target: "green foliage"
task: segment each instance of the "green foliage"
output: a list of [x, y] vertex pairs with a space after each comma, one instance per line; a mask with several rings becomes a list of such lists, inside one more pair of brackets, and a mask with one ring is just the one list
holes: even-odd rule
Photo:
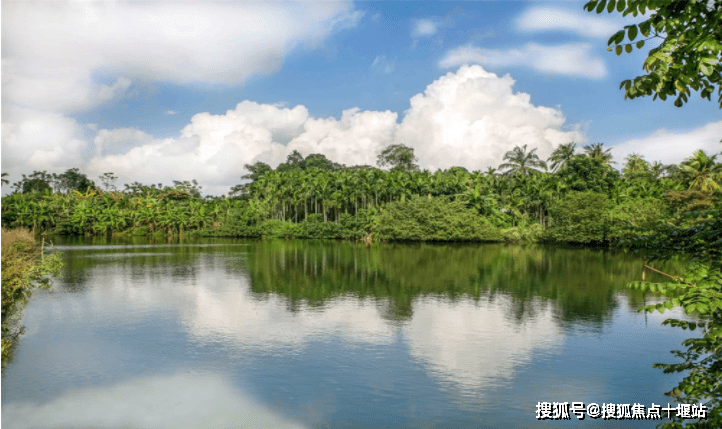
[[[708, 207], [711, 201], [690, 195], [702, 191], [685, 191], [691, 181], [681, 172], [662, 177], [629, 174], [622, 179], [617, 171], [607, 165], [606, 150], [598, 143], [589, 154], [561, 158], [566, 160], [556, 173], [528, 174], [535, 152], [519, 147], [525, 174], [498, 175], [493, 168], [487, 173], [456, 167], [433, 172], [423, 171], [382, 170], [369, 166], [337, 167], [323, 156], [291, 154], [287, 170], [272, 170], [267, 164], [259, 163], [249, 167], [251, 182], [237, 186], [240, 198], [217, 198], [201, 197], [197, 181], [174, 181], [174, 185], [131, 183], [121, 193], [89, 189], [83, 193], [75, 191], [66, 194], [52, 193], [48, 188], [43, 192], [15, 193], [2, 198], [2, 225], [8, 227], [22, 227], [64, 235], [95, 235], [123, 233], [133, 235], [177, 235], [189, 233], [211, 236], [259, 237], [268, 236], [367, 239], [385, 206], [422, 197], [440, 198], [446, 204], [458, 202], [473, 212], [476, 217], [470, 222], [484, 222], [505, 233], [494, 239], [532, 242], [539, 239], [539, 232], [550, 226], [550, 207], [564, 199], [568, 191], [602, 193], [609, 197], [611, 206], [620, 206], [617, 211], [608, 212], [605, 243], [609, 244], [649, 225], [638, 220], [647, 216], [635, 208], [636, 201], [667, 198], [672, 217], [685, 210]], [[578, 240], [572, 237], [574, 225], [569, 225], [569, 233], [542, 234], [544, 239], [596, 244], [600, 239], [580, 236]], [[301, 225], [300, 229], [275, 223], [260, 227], [268, 219]], [[713, 162], [702, 170], [714, 180], [717, 163]], [[567, 155], [574, 153], [574, 142], [565, 146]], [[473, 234], [468, 240], [479, 240]]]
[[571, 142], [566, 144], [563, 144], [556, 148], [551, 155], [548, 160], [553, 171], [557, 171], [559, 168], [564, 166], [568, 160], [575, 156], [576, 146], [576, 142]]
[[29, 296], [33, 287], [46, 287], [49, 283], [48, 275], [57, 273], [62, 265], [57, 255], [43, 256], [41, 247], [27, 230], [3, 230], [1, 239], [2, 243], [2, 331], [2, 365], [4, 366], [7, 361], [15, 335], [9, 330], [8, 323], [25, 303]]
[[15, 183], [14, 185], [16, 192], [20, 192], [26, 194], [34, 191], [39, 192], [52, 191], [53, 175], [49, 174], [45, 171], [34, 171], [31, 175], [27, 176], [23, 174], [21, 181]]
[[[619, 86], [625, 90], [625, 99], [653, 95], [654, 100], [658, 97], [665, 101], [668, 96], [676, 96], [675, 106], [680, 107], [687, 101], [691, 90], [698, 91], [701, 97], [711, 100], [711, 95], [717, 90], [720, 109], [722, 106], [722, 65], [719, 60], [722, 49], [722, 0], [664, 1], [636, 0], [592, 0], [585, 4], [584, 9], [600, 14], [606, 9], [609, 14], [616, 10], [625, 16], [630, 15], [647, 14], [647, 19], [637, 24], [628, 25], [610, 37], [608, 44], [619, 56], [623, 51], [630, 53], [635, 47], [640, 50], [648, 39], [661, 39], [661, 44], [649, 51], [643, 67], [647, 74], [623, 81]], [[644, 37], [635, 42], [638, 36]]]
[[527, 152], [527, 145], [523, 146], [516, 146], [513, 150], [506, 152], [503, 158], [507, 162], [500, 165], [499, 168], [508, 170], [503, 174], [512, 174], [519, 173], [522, 175], [531, 174], [540, 172], [539, 168], [547, 169], [547, 164], [536, 155], [536, 148]]
[[614, 164], [613, 157], [611, 153], [611, 148], [604, 149], [604, 143], [594, 143], [590, 145], [584, 146], [584, 150], [587, 156], [591, 158], [598, 159], [602, 160], [604, 164], [610, 167]]
[[485, 219], [478, 216], [473, 210], [468, 208], [461, 201], [448, 201], [443, 198], [420, 197], [404, 201], [395, 202], [388, 205], [376, 219], [376, 224], [373, 235], [380, 240], [389, 241], [497, 241], [502, 239], [501, 233]]
[[515, 242], [534, 243], [543, 241], [544, 237], [544, 227], [537, 223], [536, 223], [508, 229], [501, 231], [503, 240], [507, 242]]
[[599, 193], [609, 193], [620, 178], [620, 174], [614, 169], [608, 166], [603, 158], [578, 155], [567, 161], [566, 165], [559, 170], [558, 177], [570, 190], [581, 192], [589, 191]]
[[610, 229], [609, 213], [612, 203], [607, 195], [595, 192], [570, 192], [564, 197], [554, 203], [549, 209], [552, 224], [546, 231], [545, 237], [554, 241], [585, 244], [600, 244], [608, 242]]
[[689, 184], [689, 189], [694, 190], [711, 192], [722, 190], [720, 183], [722, 183], [722, 163], [716, 163], [717, 155], [709, 156], [702, 150], [698, 150], [692, 157], [688, 158], [680, 164], [680, 173]]
[[418, 159], [414, 154], [414, 149], [401, 144], [393, 144], [384, 149], [377, 157], [377, 165], [380, 167], [391, 166], [392, 170], [405, 171], [419, 171], [419, 166], [414, 163], [418, 161]]
[[612, 243], [616, 243], [621, 240], [627, 240], [636, 237], [642, 237], [647, 235], [654, 234], [666, 223], [671, 221], [672, 217], [669, 213], [669, 208], [664, 202], [656, 198], [641, 198], [639, 199], [631, 199], [623, 202], [610, 208], [606, 216], [609, 226], [609, 230], [607, 239]]
[[643, 159], [643, 156], [636, 154], [630, 154], [625, 160], [626, 162], [622, 172], [626, 178], [640, 178], [647, 177], [651, 176], [651, 165], [647, 161]]
[[80, 173], [79, 168], [72, 168], [57, 176], [55, 179], [58, 189], [62, 192], [66, 192], [77, 191], [83, 193], [96, 188], [94, 182], [87, 178], [85, 174]]
[[115, 184], [115, 183], [118, 178], [113, 172], [107, 172], [102, 174], [99, 178], [103, 186], [103, 190], [107, 192], [112, 192], [117, 190]]
[[670, 227], [658, 229], [656, 234], [630, 240], [629, 244], [645, 249], [650, 262], [670, 259], [681, 254], [690, 259], [685, 273], [682, 277], [670, 276], [673, 280], [667, 283], [633, 282], [628, 287], [648, 292], [674, 293], [673, 297], [662, 303], [640, 309], [649, 312], [657, 311], [663, 313], [668, 309], [680, 307], [689, 315], [694, 315], [696, 320], [667, 319], [664, 324], [691, 330], [701, 327], [701, 337], [687, 339], [681, 344], [687, 348], [683, 351], [673, 351], [674, 356], [683, 361], [679, 363], [653, 365], [666, 373], [683, 372], [685, 376], [678, 386], [667, 394], [680, 403], [704, 403], [709, 409], [706, 420], [691, 422], [676, 418], [670, 423], [659, 425], [665, 428], [691, 427], [698, 428], [722, 428], [722, 202], [721, 195], [717, 194], [717, 203], [712, 209], [700, 212], [688, 212], [687, 216], [692, 218], [691, 227]]

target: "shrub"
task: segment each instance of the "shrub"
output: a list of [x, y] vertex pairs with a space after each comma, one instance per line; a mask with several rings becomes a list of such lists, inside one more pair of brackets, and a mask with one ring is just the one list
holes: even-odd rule
[[377, 239], [395, 241], [500, 241], [502, 237], [500, 232], [488, 220], [477, 215], [473, 209], [467, 208], [463, 202], [457, 201], [449, 201], [444, 198], [421, 197], [389, 204], [376, 218], [374, 234]]
[[59, 271], [61, 264], [58, 255], [43, 257], [41, 249], [30, 232], [25, 229], [8, 230], [2, 229], [0, 239], [2, 243], [1, 268], [2, 281], [1, 285], [2, 295], [2, 364], [4, 365], [8, 357], [11, 344], [8, 323], [11, 318], [26, 301], [33, 286], [43, 286], [48, 284], [47, 275]]
[[595, 192], [571, 192], [549, 207], [550, 218], [552, 223], [545, 233], [545, 238], [553, 241], [570, 243], [593, 244], [607, 243], [609, 232], [609, 211], [611, 207], [611, 202], [607, 195]]

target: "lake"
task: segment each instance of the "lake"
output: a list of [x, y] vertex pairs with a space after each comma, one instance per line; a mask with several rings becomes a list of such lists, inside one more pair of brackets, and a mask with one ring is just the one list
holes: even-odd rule
[[[322, 428], [460, 428], [653, 427], [659, 422], [604, 419], [536, 420], [538, 402], [570, 402], [657, 405], [672, 402], [662, 394], [675, 386], [682, 376], [651, 368], [654, 362], [675, 362], [671, 353], [691, 332], [660, 325], [669, 315], [637, 313], [639, 305], [661, 302], [659, 297], [625, 289], [626, 282], [641, 279], [642, 259], [620, 251], [497, 244], [388, 244], [368, 246], [351, 242], [211, 239], [154, 242], [146, 238], [112, 239], [68, 238], [54, 241], [66, 264], [51, 289], [36, 291], [24, 311], [25, 332], [2, 378], [2, 426], [9, 428], [204, 428], [227, 427]], [[647, 271], [647, 280], [665, 281]]]

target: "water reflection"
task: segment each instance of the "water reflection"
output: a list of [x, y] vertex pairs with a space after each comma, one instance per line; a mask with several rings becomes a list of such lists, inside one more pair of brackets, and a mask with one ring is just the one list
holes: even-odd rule
[[178, 374], [169, 376], [158, 376], [132, 379], [123, 383], [68, 392], [45, 404], [25, 403], [11, 403], [2, 407], [2, 423], [5, 427], [18, 429], [29, 428], [119, 428], [124, 427], [157, 429], [172, 428], [194, 429], [199, 428], [300, 428], [304, 426], [289, 421], [273, 411], [249, 399], [221, 377], [211, 374]]
[[[363, 426], [363, 414], [385, 419], [380, 426], [417, 427], [421, 421], [440, 427], [478, 427], [480, 421], [511, 421], [498, 410], [513, 402], [530, 405], [531, 412], [515, 410], [533, 423], [533, 405], [556, 387], [554, 400], [607, 400], [625, 389], [626, 378], [617, 376], [619, 368], [635, 362], [652, 371], [651, 362], [668, 356], [658, 317], [650, 318], [650, 330], [634, 309], [652, 298], [626, 290], [624, 284], [640, 276], [640, 260], [620, 252], [497, 245], [389, 245], [368, 247], [354, 243], [299, 241], [231, 241], [164, 246], [104, 243], [100, 246], [66, 246], [64, 275], [52, 290], [38, 293], [28, 307], [19, 357], [3, 378], [3, 424], [14, 427], [224, 427], [246, 408], [267, 426], [284, 427], [300, 422], [307, 426]], [[659, 374], [648, 376], [636, 369], [638, 386], [651, 379], [650, 392], [663, 392]], [[217, 407], [219, 421], [202, 406]], [[661, 358], [649, 358], [651, 349], [664, 351]], [[153, 411], [167, 419], [152, 420]], [[122, 421], [121, 411], [132, 417]], [[284, 409], [284, 418], [274, 410]]]
[[528, 362], [534, 354], [543, 351], [548, 354], [563, 344], [563, 337], [560, 329], [554, 318], [552, 305], [536, 300], [531, 304], [536, 308], [535, 315], [520, 323], [508, 317], [511, 298], [498, 296], [478, 303], [420, 300], [415, 303], [415, 313], [405, 330], [405, 338], [413, 356], [424, 361], [435, 375], [450, 382], [465, 395], [480, 395], [485, 390], [506, 385], [513, 376], [515, 368]]

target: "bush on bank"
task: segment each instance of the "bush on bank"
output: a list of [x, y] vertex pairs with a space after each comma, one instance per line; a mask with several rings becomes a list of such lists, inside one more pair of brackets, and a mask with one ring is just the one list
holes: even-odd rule
[[503, 237], [499, 229], [495, 227], [485, 218], [478, 215], [474, 210], [469, 208], [461, 201], [450, 201], [446, 198], [420, 197], [402, 201], [389, 203], [376, 219], [373, 234], [375, 238], [385, 241], [460, 241], [501, 241]]
[[43, 256], [41, 246], [29, 231], [24, 229], [7, 230], [3, 228], [1, 234], [2, 252], [1, 256], [2, 272], [2, 366], [7, 361], [14, 338], [17, 336], [17, 332], [11, 332], [9, 325], [11, 321], [25, 303], [30, 295], [33, 287], [49, 285], [47, 276], [58, 272], [62, 264], [58, 255]]

